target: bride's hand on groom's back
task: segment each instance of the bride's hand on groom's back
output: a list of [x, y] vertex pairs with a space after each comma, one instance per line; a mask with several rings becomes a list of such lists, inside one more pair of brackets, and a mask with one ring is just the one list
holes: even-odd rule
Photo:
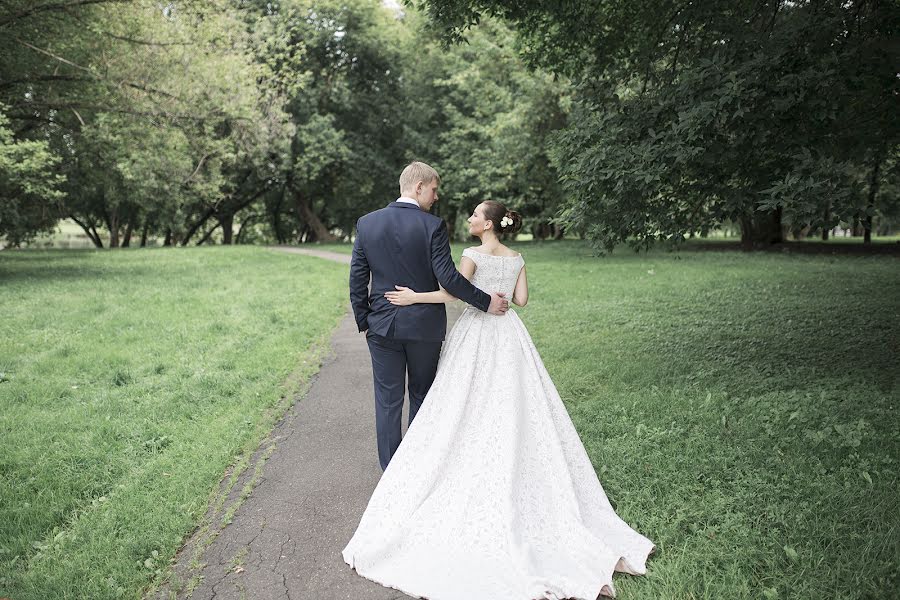
[[388, 299], [391, 304], [399, 306], [406, 306], [416, 302], [416, 292], [413, 290], [407, 287], [397, 285], [395, 287], [397, 291], [390, 291], [385, 293], [384, 296]]

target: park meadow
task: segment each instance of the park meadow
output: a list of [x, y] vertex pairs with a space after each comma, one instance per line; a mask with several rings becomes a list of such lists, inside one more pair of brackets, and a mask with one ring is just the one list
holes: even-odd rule
[[[620, 252], [599, 258], [581, 241], [515, 244], [527, 261], [533, 298], [521, 312], [617, 513], [658, 544], [646, 577], [617, 580], [618, 593], [624, 598], [883, 598], [897, 585], [897, 464], [900, 454], [896, 368], [900, 287], [896, 257], [688, 251]], [[346, 308], [346, 267], [316, 258], [283, 254], [258, 246], [104, 252], [51, 250], [0, 253], [0, 303], [4, 343], [0, 349], [3, 454], [0, 589], [14, 599], [138, 597], [166, 577], [173, 556], [204, 514], [221, 477], [242, 465], [313, 374], [327, 349], [327, 338]]]
[[[216, 600], [211, 569], [236, 576], [235, 595], [251, 576], [237, 572], [250, 544], [240, 544], [233, 564], [204, 563], [204, 552], [252, 494], [278, 446], [278, 424], [293, 423], [324, 362], [340, 354], [332, 342], [349, 323], [347, 265], [304, 254], [303, 248], [349, 255], [362, 217], [398, 199], [400, 176], [413, 161], [430, 164], [428, 210], [442, 221], [456, 262], [473, 239], [469, 220], [487, 200], [501, 203], [516, 226], [491, 225], [525, 259], [531, 299], [519, 311], [618, 516], [657, 545], [645, 577], [615, 576], [618, 598], [647, 600], [877, 600], [900, 597], [900, 123], [897, 117], [900, 4], [897, 0], [687, 0], [530, 2], [503, 0], [6, 0], [0, 3], [0, 600]], [[270, 574], [289, 592], [308, 584], [322, 600], [342, 596], [316, 575], [343, 573], [335, 541], [322, 552], [306, 548], [312, 574], [286, 561]]]

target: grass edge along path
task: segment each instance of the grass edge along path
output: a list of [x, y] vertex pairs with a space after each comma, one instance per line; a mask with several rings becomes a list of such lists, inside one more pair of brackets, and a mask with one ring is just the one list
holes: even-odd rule
[[[194, 530], [186, 536], [182, 545], [170, 560], [167, 568], [158, 576], [144, 593], [144, 598], [154, 598], [161, 592], [173, 598], [183, 591], [189, 595], [200, 582], [204, 565], [202, 559], [204, 551], [231, 521], [234, 515], [258, 483], [265, 463], [276, 449], [280, 438], [271, 434], [283, 420], [292, 420], [296, 415], [292, 409], [297, 399], [305, 395], [317, 373], [330, 352], [330, 338], [333, 332], [329, 331], [316, 341], [310, 351], [310, 359], [303, 362], [283, 383], [283, 391], [278, 404], [270, 409], [256, 427], [253, 436], [243, 448], [233, 464], [229, 466], [218, 486], [210, 495], [207, 512]], [[178, 557], [187, 552], [190, 557], [186, 569], [178, 570]], [[257, 446], [252, 446], [254, 440], [258, 440]]]

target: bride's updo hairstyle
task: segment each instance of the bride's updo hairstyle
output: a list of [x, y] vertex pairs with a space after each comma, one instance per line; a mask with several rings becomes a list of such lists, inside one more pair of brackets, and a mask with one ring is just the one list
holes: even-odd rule
[[521, 230], [522, 224], [522, 217], [517, 211], [510, 211], [502, 204], [492, 200], [487, 200], [482, 203], [484, 208], [485, 219], [491, 221], [497, 234], [514, 234]]

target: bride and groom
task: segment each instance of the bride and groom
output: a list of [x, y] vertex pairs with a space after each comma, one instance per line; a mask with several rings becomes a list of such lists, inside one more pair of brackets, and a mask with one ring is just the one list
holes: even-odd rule
[[[614, 594], [613, 571], [643, 574], [654, 544], [617, 517], [526, 328], [508, 301], [524, 307], [529, 297], [524, 258], [500, 243], [499, 234], [518, 231], [522, 217], [497, 202], [485, 201], [476, 206], [468, 220], [470, 233], [481, 239], [481, 246], [464, 250], [458, 272], [451, 258], [446, 223], [428, 212], [438, 198], [439, 174], [428, 165], [413, 161], [400, 175], [400, 199], [359, 219], [350, 270], [350, 299], [359, 331], [365, 331], [373, 368], [378, 455], [384, 471], [355, 533], [343, 552], [344, 560], [362, 576], [408, 594], [433, 600], [533, 600], [590, 599]], [[445, 302], [459, 298], [468, 304], [447, 337]], [[408, 377], [409, 429], [401, 444], [401, 411]]]

